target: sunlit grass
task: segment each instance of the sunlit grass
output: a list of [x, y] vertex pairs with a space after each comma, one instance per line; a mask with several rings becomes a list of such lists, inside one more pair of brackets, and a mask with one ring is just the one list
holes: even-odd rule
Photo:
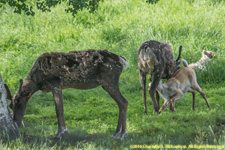
[[[13, 9], [8, 6], [2, 7], [0, 11], [0, 73], [14, 94], [18, 87], [20, 78], [24, 79], [28, 73], [37, 57], [44, 52], [57, 51], [64, 51], [92, 49], [105, 49], [126, 57], [129, 63], [129, 68], [124, 69], [120, 79], [120, 87], [121, 91], [128, 101], [127, 124], [128, 136], [122, 141], [110, 138], [116, 128], [118, 116], [118, 106], [101, 87], [86, 91], [71, 89], [63, 91], [64, 100], [65, 118], [69, 133], [66, 139], [61, 141], [52, 141], [51, 138], [57, 133], [57, 122], [53, 98], [51, 93], [45, 94], [37, 92], [28, 103], [26, 114], [24, 120], [25, 127], [20, 129], [20, 138], [12, 141], [0, 141], [0, 149], [7, 149], [113, 149], [128, 148], [133, 144], [180, 144], [184, 145], [193, 144], [224, 144], [224, 126], [217, 126], [216, 123], [225, 120], [224, 100], [225, 92], [224, 59], [225, 51], [225, 34], [224, 21], [225, 7], [223, 0], [160, 0], [155, 4], [147, 3], [143, 0], [105, 0], [100, 3], [96, 13], [90, 14], [88, 10], [84, 9], [78, 12], [74, 17], [69, 13], [65, 12], [65, 3], [55, 6], [51, 12], [42, 12], [34, 7], [35, 16], [30, 16], [14, 14]], [[213, 62], [206, 66], [206, 70], [197, 72], [198, 81], [207, 96], [212, 109], [209, 109], [200, 94], [196, 94], [196, 110], [192, 112], [192, 94], [186, 94], [184, 98], [176, 103], [176, 113], [171, 113], [168, 108], [159, 115], [155, 113], [149, 96], [147, 97], [148, 115], [144, 115], [142, 95], [138, 74], [137, 53], [141, 44], [148, 40], [155, 40], [169, 42], [176, 58], [179, 46], [183, 45], [182, 57], [190, 63], [200, 60], [202, 50], [210, 50], [215, 52], [216, 57]], [[164, 103], [161, 98], [160, 104]]]

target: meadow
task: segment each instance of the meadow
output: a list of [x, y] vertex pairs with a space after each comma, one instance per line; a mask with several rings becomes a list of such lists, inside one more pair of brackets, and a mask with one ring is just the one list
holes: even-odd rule
[[[19, 14], [13, 13], [13, 8], [6, 4], [0, 8], [0, 71], [4, 82], [8, 84], [14, 95], [19, 85], [19, 79], [26, 77], [38, 56], [45, 52], [67, 52], [72, 50], [105, 49], [127, 58], [130, 66], [123, 70], [120, 79], [120, 91], [128, 101], [127, 122], [127, 128], [128, 136], [122, 140], [118, 140], [111, 138], [116, 128], [118, 116], [118, 107], [112, 98], [100, 87], [89, 90], [83, 90], [67, 89], [63, 91], [65, 119], [69, 133], [65, 138], [58, 141], [50, 140], [57, 133], [57, 122], [54, 101], [51, 93], [46, 94], [38, 92], [29, 100], [22, 127], [18, 138], [13, 140], [0, 140], [0, 149], [36, 149], [130, 149], [134, 145], [154, 145], [162, 146], [166, 149], [165, 145], [180, 145], [187, 146], [195, 144], [199, 146], [210, 145], [225, 145], [225, 127], [216, 123], [225, 120], [225, 50], [225, 0], [160, 0], [155, 3], [149, 3], [144, 0], [105, 0], [99, 2], [98, 8], [92, 13], [87, 9], [78, 10], [77, 14], [67, 13], [65, 9], [67, 4], [63, 2], [52, 7], [50, 12], [43, 12], [33, 5], [34, 16], [29, 16], [24, 13]], [[211, 108], [209, 109], [200, 94], [196, 93], [196, 110], [192, 111], [192, 94], [186, 94], [184, 98], [176, 103], [176, 113], [172, 113], [168, 108], [160, 114], [155, 113], [149, 95], [147, 95], [147, 101], [148, 115], [144, 115], [141, 85], [139, 79], [137, 60], [137, 52], [142, 43], [149, 40], [163, 41], [170, 44], [176, 59], [179, 46], [183, 45], [182, 57], [190, 63], [198, 61], [201, 57], [202, 50], [209, 50], [214, 52], [216, 56], [213, 61], [207, 65], [205, 70], [196, 72], [199, 84], [207, 95]], [[162, 97], [159, 103], [163, 103]], [[27, 1], [32, 4], [33, 0]]]

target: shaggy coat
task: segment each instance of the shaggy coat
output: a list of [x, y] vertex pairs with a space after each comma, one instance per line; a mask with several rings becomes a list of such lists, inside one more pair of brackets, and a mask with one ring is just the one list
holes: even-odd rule
[[146, 98], [146, 75], [149, 74], [151, 75], [151, 79], [152, 85], [149, 91], [155, 111], [158, 112], [159, 106], [159, 98], [158, 94], [156, 95], [158, 104], [156, 104], [154, 94], [161, 78], [164, 79], [168, 79], [172, 77], [175, 72], [179, 69], [178, 62], [180, 56], [181, 50], [181, 46], [178, 58], [175, 62], [173, 57], [173, 53], [169, 44], [162, 42], [154, 41], [150, 40], [143, 43], [139, 49], [138, 54], [138, 58], [139, 76], [143, 91], [144, 109], [145, 113], [147, 113]]
[[118, 83], [120, 75], [122, 72], [123, 68], [129, 66], [125, 58], [117, 55], [106, 50], [89, 50], [85, 51], [72, 51], [68, 53], [61, 52], [57, 52], [45, 53], [39, 56], [33, 66], [29, 73], [24, 82], [21, 78], [20, 85], [16, 95], [12, 96], [6, 84], [8, 98], [12, 100], [11, 105], [10, 105], [13, 110], [13, 120], [20, 126], [25, 113], [27, 103], [29, 99], [33, 94], [39, 90], [46, 92], [52, 92], [55, 102], [56, 109], [56, 113], [58, 120], [58, 132], [55, 137], [57, 138], [62, 136], [67, 130], [64, 119], [63, 100], [62, 93], [62, 89], [70, 88], [81, 89], [91, 89], [100, 86], [109, 93], [110, 96], [115, 100], [118, 105], [119, 109], [119, 118], [117, 128], [115, 133], [112, 137], [119, 138], [123, 138], [126, 134], [126, 114], [128, 102], [122, 95], [120, 92]]

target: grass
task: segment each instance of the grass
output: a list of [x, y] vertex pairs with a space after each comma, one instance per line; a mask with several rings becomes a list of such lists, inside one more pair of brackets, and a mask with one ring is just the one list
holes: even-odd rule
[[[203, 145], [207, 144], [224, 145], [224, 126], [217, 126], [216, 123], [225, 120], [224, 100], [225, 86], [224, 66], [225, 32], [225, 5], [223, 0], [161, 0], [154, 4], [147, 3], [143, 0], [103, 0], [94, 14], [90, 14], [85, 8], [73, 17], [71, 13], [65, 13], [65, 2], [55, 6], [51, 12], [42, 12], [34, 6], [35, 16], [20, 15], [13, 13], [13, 9], [6, 5], [0, 9], [0, 71], [3, 78], [14, 94], [18, 87], [20, 78], [24, 79], [38, 56], [47, 51], [64, 51], [92, 49], [107, 49], [120, 55], [126, 56], [130, 66], [123, 71], [120, 80], [120, 90], [129, 102], [127, 121], [128, 136], [122, 141], [110, 138], [116, 127], [118, 116], [118, 108], [116, 104], [104, 90], [100, 88], [84, 91], [69, 89], [63, 91], [64, 99], [65, 119], [69, 132], [66, 138], [60, 141], [50, 140], [57, 132], [57, 123], [53, 98], [51, 93], [44, 94], [39, 92], [34, 95], [28, 103], [26, 114], [24, 120], [24, 127], [20, 129], [20, 137], [14, 140], [6, 141], [0, 140], [0, 149], [117, 149], [129, 149], [131, 144], [154, 145], [178, 144], [187, 146], [192, 144]], [[212, 109], [207, 108], [203, 98], [198, 93], [196, 99], [196, 111], [192, 111], [192, 94], [187, 94], [183, 99], [176, 103], [176, 113], [171, 113], [168, 109], [159, 115], [155, 113], [149, 96], [147, 100], [149, 114], [144, 116], [142, 94], [138, 75], [137, 58], [137, 52], [142, 43], [150, 39], [168, 42], [171, 46], [176, 57], [178, 53], [178, 46], [183, 45], [182, 57], [190, 63], [200, 60], [202, 49], [214, 51], [217, 57], [207, 66], [206, 70], [197, 72], [198, 82], [205, 92]]]

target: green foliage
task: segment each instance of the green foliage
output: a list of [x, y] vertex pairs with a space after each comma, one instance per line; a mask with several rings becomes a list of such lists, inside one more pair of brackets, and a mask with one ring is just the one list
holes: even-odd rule
[[160, 0], [146, 0], [146, 2], [153, 4], [158, 2]]
[[61, 3], [61, 1], [57, 0], [38, 0], [36, 4], [38, 9], [42, 10], [43, 12], [47, 11], [51, 11], [51, 9], [50, 8], [55, 6], [56, 5]]
[[[67, 0], [36, 0], [30, 2], [36, 3], [36, 7], [44, 12], [48, 11], [49, 12], [51, 11], [51, 7], [55, 7], [56, 5], [61, 3], [63, 1], [67, 2], [68, 7], [64, 10], [67, 12], [72, 12], [73, 15], [75, 15], [78, 11], [83, 9], [86, 8], [92, 13], [97, 9], [98, 5], [98, 4], [100, 0], [68, 0], [68, 3]], [[7, 4], [12, 7], [14, 8], [14, 13], [19, 13], [20, 15], [22, 11], [24, 11], [26, 15], [32, 15], [32, 17], [35, 13], [32, 8], [34, 7], [30, 4], [26, 4], [29, 3], [29, 0], [2, 0], [0, 3], [0, 7], [1, 7], [5, 4]]]
[[33, 7], [29, 5], [25, 2], [28, 0], [1, 0], [0, 3], [0, 8], [5, 4], [7, 4], [14, 8], [14, 12], [17, 13], [21, 14], [22, 11], [24, 11], [26, 15], [31, 15], [33, 16], [35, 14], [32, 8]]
[[[161, 0], [154, 4], [146, 2], [146, 0], [107, 0], [100, 2], [94, 13], [90, 13], [91, 8], [86, 7], [86, 0], [84, 7], [76, 10], [76, 17], [64, 10], [68, 8], [68, 1], [57, 1], [54, 5], [50, 5], [51, 1], [38, 1], [44, 4], [37, 7], [37, 1], [27, 0], [24, 3], [35, 12], [34, 16], [28, 16], [24, 13], [18, 14], [14, 13], [14, 7], [4, 4], [0, 10], [0, 73], [14, 95], [19, 85], [19, 79], [26, 77], [38, 56], [45, 52], [58, 51], [67, 52], [73, 50], [98, 49], [105, 49], [126, 57], [129, 63], [129, 68], [124, 69], [119, 82], [121, 91], [128, 101], [127, 124], [128, 136], [122, 141], [109, 138], [115, 131], [118, 118], [118, 106], [112, 99], [101, 87], [87, 91], [70, 89], [63, 90], [65, 118], [69, 133], [66, 139], [59, 141], [50, 140], [57, 132], [57, 123], [52, 93], [45, 94], [38, 92], [29, 100], [24, 121], [25, 127], [20, 129], [20, 137], [14, 141], [0, 141], [0, 148], [5, 149], [118, 149], [129, 149], [130, 145], [137, 144], [159, 145], [170, 144], [180, 144], [184, 145], [195, 144], [214, 144], [219, 145], [224, 144], [224, 125], [218, 127], [216, 123], [224, 120], [225, 72], [224, 64], [225, 60], [225, 33], [224, 26], [225, 2], [221, 0]], [[141, 44], [148, 40], [155, 40], [168, 42], [171, 46], [176, 59], [179, 46], [183, 45], [182, 57], [190, 63], [197, 62], [201, 57], [202, 50], [209, 50], [214, 52], [216, 56], [213, 61], [208, 63], [203, 71], [196, 71], [199, 84], [205, 92], [212, 109], [208, 109], [203, 98], [196, 93], [196, 110], [192, 112], [192, 94], [186, 94], [183, 99], [176, 103], [176, 113], [170, 113], [169, 108], [159, 115], [155, 112], [148, 94], [147, 99], [148, 115], [144, 115], [142, 93], [138, 74], [137, 53]], [[39, 7], [52, 10], [43, 12]], [[164, 102], [161, 97], [160, 106]], [[77, 4], [76, 8], [82, 6]]]
[[97, 9], [98, 5], [98, 4], [100, 0], [69, 0], [68, 5], [69, 3], [69, 7], [65, 10], [68, 12], [72, 12], [73, 14], [73, 15], [77, 13], [78, 10], [82, 10], [82, 9], [86, 8], [90, 11], [88, 12], [92, 12], [92, 13]]

